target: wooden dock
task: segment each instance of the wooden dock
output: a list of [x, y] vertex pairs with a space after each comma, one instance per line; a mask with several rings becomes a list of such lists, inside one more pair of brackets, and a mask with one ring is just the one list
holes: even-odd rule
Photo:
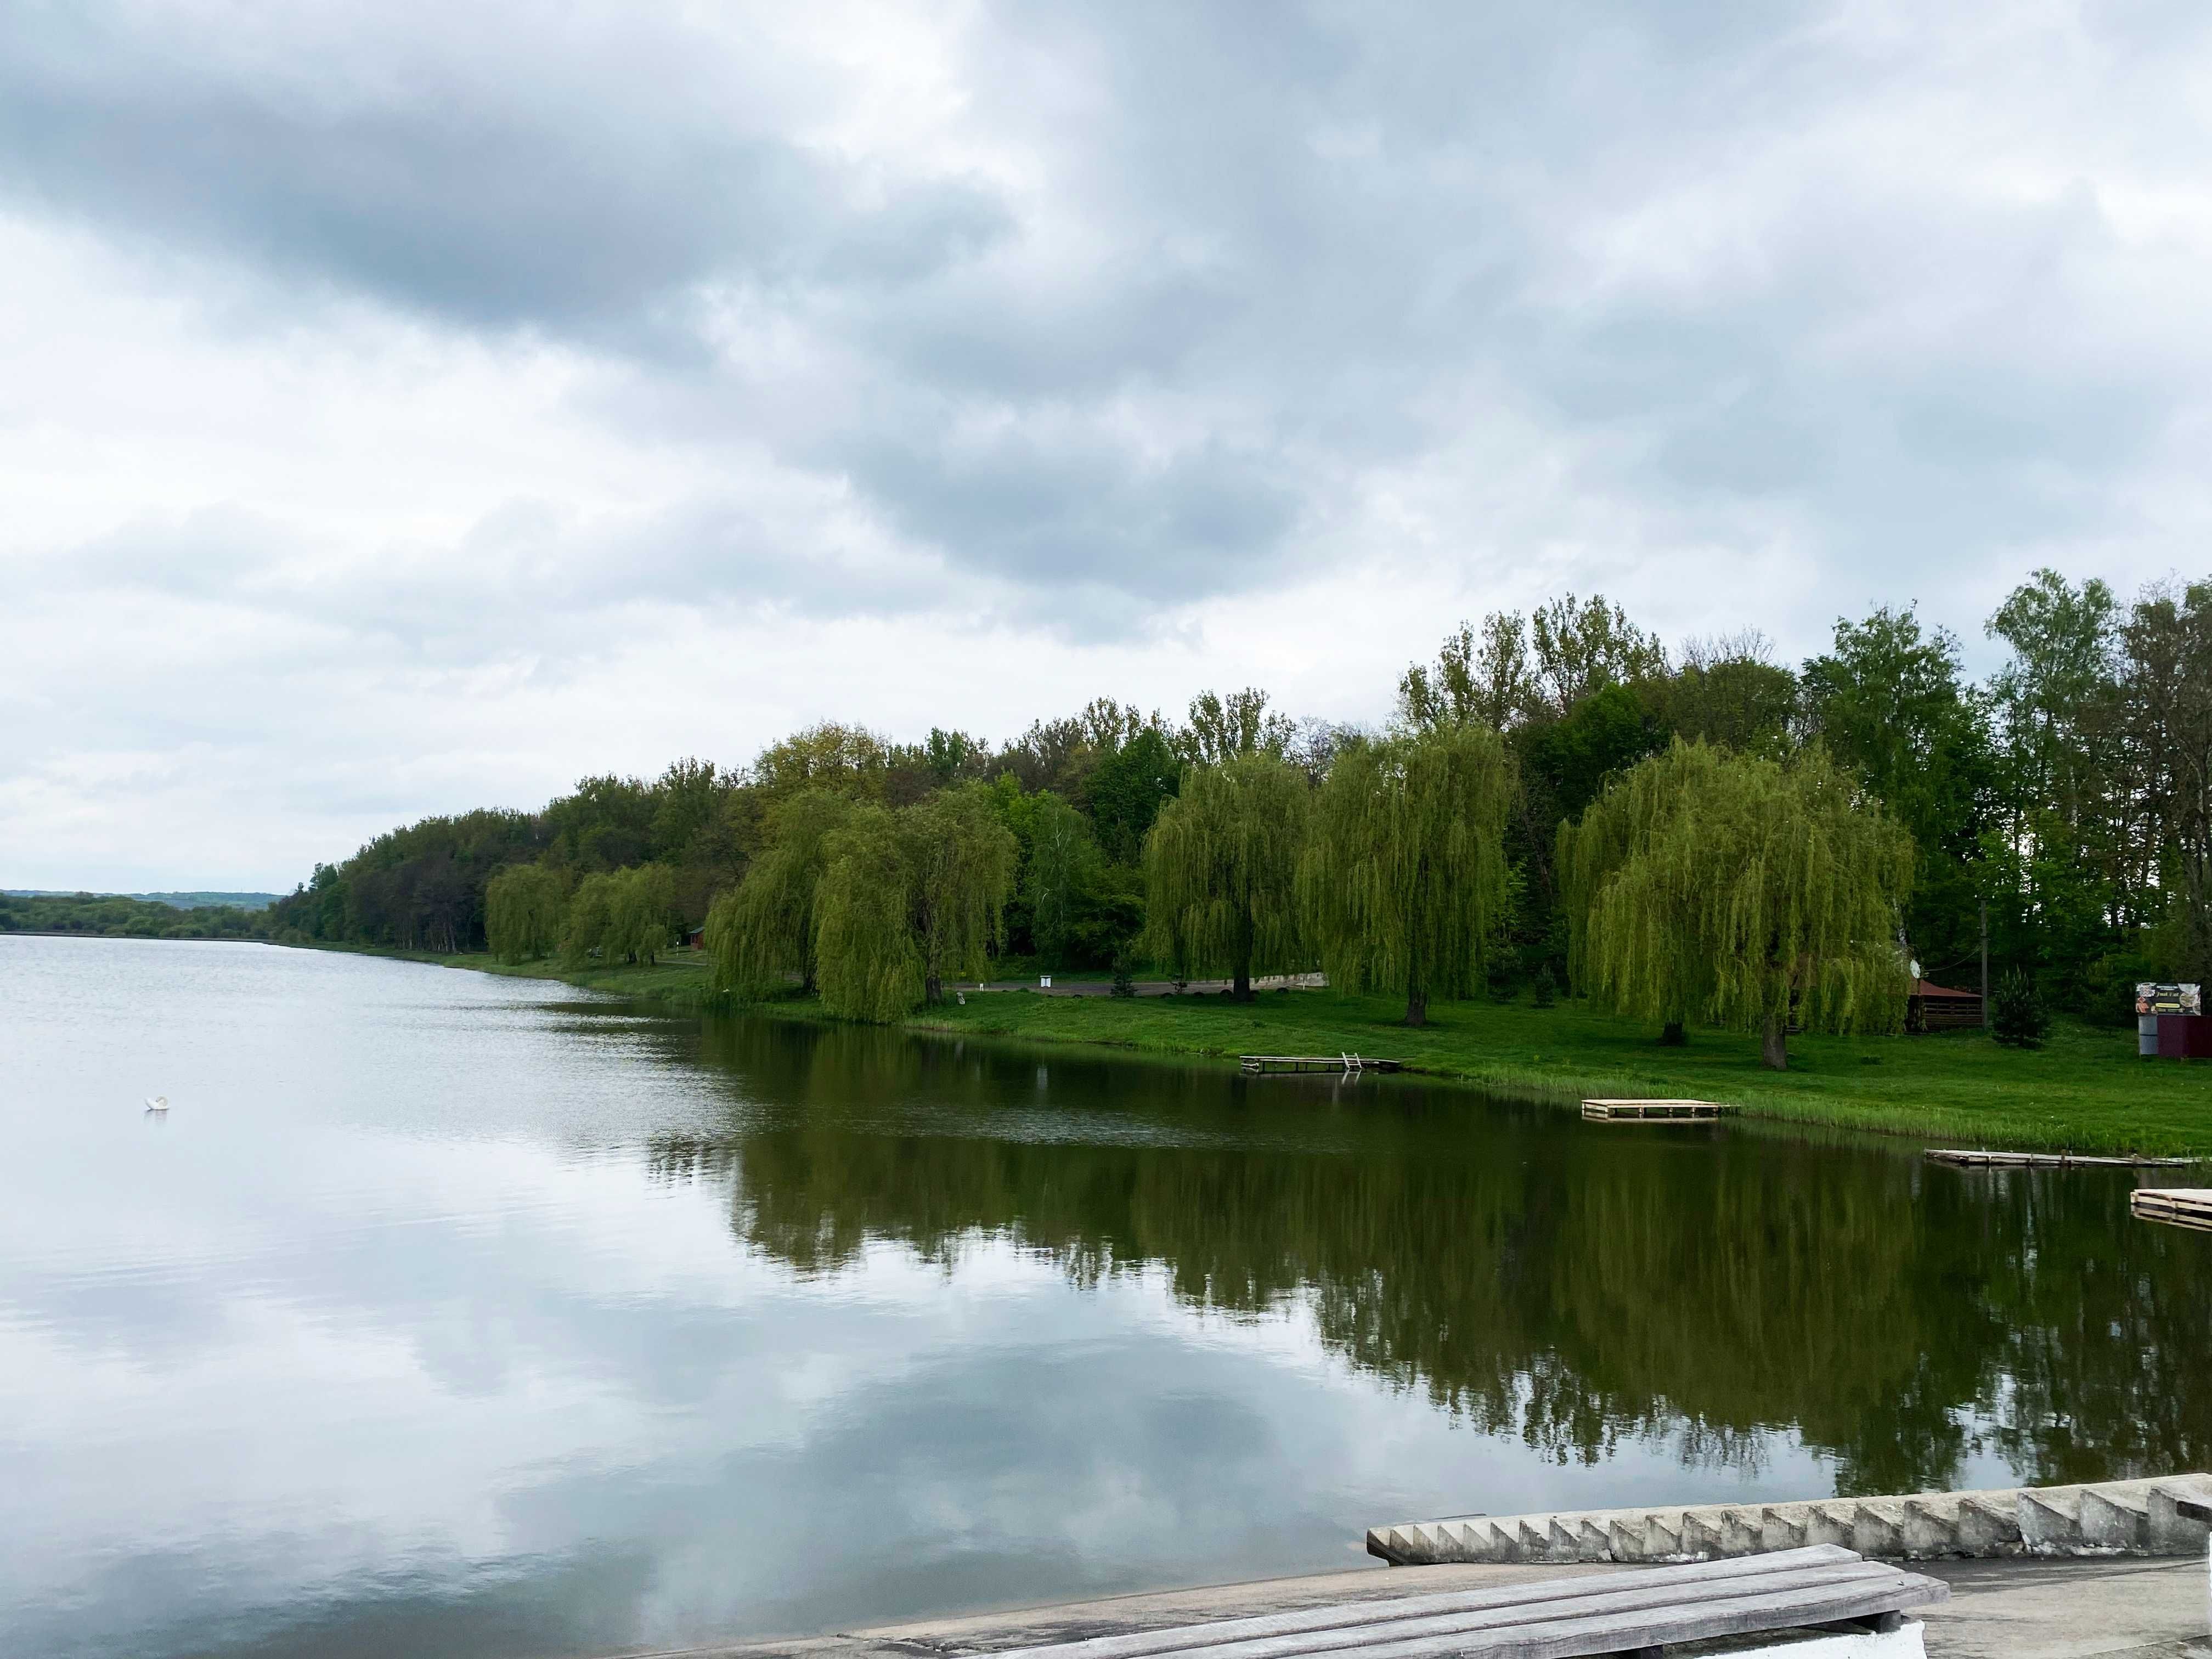
[[1366, 1057], [1350, 1053], [1332, 1056], [1290, 1055], [1240, 1055], [1240, 1068], [1248, 1074], [1357, 1073], [1368, 1071], [1392, 1073], [1402, 1070], [1403, 1062], [1398, 1060]]
[[2130, 1194], [2130, 1211], [2136, 1218], [2168, 1224], [2201, 1231], [2212, 1231], [2212, 1188], [2140, 1188]]
[[2099, 1156], [1932, 1148], [1924, 1152], [1929, 1160], [1954, 1167], [2022, 1167], [2051, 1168], [2097, 1167], [2129, 1168], [2190, 1168], [2203, 1160], [2175, 1157], [2124, 1156]]
[[1624, 1121], [1686, 1122], [1711, 1120], [1737, 1113], [1736, 1106], [1690, 1099], [1585, 1099], [1583, 1103], [1583, 1116], [1587, 1121], [1607, 1122]]

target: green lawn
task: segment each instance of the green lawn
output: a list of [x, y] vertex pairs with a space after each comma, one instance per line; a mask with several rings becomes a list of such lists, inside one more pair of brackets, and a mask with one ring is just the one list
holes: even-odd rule
[[1693, 1030], [1687, 1048], [1662, 1048], [1652, 1029], [1566, 1002], [1548, 1009], [1484, 1002], [1443, 1006], [1431, 1028], [1413, 1032], [1395, 1023], [1403, 1004], [1317, 992], [1270, 993], [1243, 1006], [1220, 997], [1128, 1000], [1052, 998], [1018, 993], [970, 997], [967, 1006], [929, 1010], [909, 1024], [927, 1028], [1226, 1058], [1248, 1053], [1361, 1054], [1401, 1059], [1425, 1073], [1572, 1101], [1587, 1095], [1680, 1096], [1727, 1102], [1762, 1116], [1920, 1134], [1966, 1146], [2212, 1153], [2212, 1067], [2136, 1058], [2133, 1032], [2062, 1024], [2040, 1051], [2006, 1049], [1975, 1032], [1914, 1037], [1793, 1039], [1788, 1073], [1765, 1071], [1753, 1036]]
[[[1550, 1009], [1481, 1001], [1441, 1006], [1430, 1028], [1413, 1032], [1396, 1024], [1402, 1003], [1314, 991], [1264, 993], [1249, 1006], [1219, 996], [1129, 999], [1052, 997], [1025, 992], [969, 994], [967, 1002], [921, 1011], [908, 1027], [1050, 1043], [1081, 1043], [1226, 1061], [1243, 1053], [1358, 1054], [1399, 1059], [1432, 1076], [1571, 1102], [1588, 1095], [1683, 1096], [1731, 1103], [1758, 1116], [1914, 1134], [1958, 1146], [2212, 1155], [2212, 1066], [2137, 1059], [2133, 1031], [2061, 1023], [2041, 1050], [2006, 1049], [1976, 1032], [1915, 1037], [1795, 1037], [1787, 1073], [1765, 1071], [1753, 1036], [1693, 1030], [1687, 1048], [1662, 1048], [1652, 1029], [1565, 1001]], [[590, 969], [566, 975], [544, 963], [505, 969], [483, 955], [422, 958], [500, 973], [562, 979], [591, 988], [701, 1009], [714, 1006], [703, 957], [678, 951], [652, 968]], [[794, 1000], [763, 1005], [757, 1012], [781, 1018], [824, 1019], [817, 1003]]]

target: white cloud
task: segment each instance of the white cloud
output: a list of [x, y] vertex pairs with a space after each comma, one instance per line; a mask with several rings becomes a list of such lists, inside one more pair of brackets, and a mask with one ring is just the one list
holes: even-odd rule
[[0, 32], [0, 879], [23, 885], [279, 885], [401, 818], [489, 801], [529, 806], [587, 770], [650, 770], [684, 750], [740, 762], [798, 719], [836, 714], [912, 736], [939, 722], [1001, 734], [1103, 691], [1174, 707], [1200, 686], [1267, 683], [1297, 712], [1374, 718], [1398, 670], [1462, 613], [1601, 588], [1672, 636], [1756, 623], [1793, 653], [1817, 647], [1835, 614], [1911, 599], [1963, 635], [2035, 563], [2131, 582], [2202, 561], [2211, 337], [2197, 302], [2212, 256], [2212, 146], [2197, 111], [2212, 40], [2195, 9], [2047, 3], [1942, 12], [1874, 3], [1669, 13], [1595, 3], [1531, 15], [1355, 9], [570, 8], [557, 23], [495, 8], [17, 7]]

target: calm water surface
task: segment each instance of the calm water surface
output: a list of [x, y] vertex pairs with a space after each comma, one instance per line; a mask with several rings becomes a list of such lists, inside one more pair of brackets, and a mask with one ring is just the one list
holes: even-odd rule
[[1355, 1565], [1366, 1524], [1432, 1514], [2130, 1475], [2212, 1463], [2212, 1239], [2127, 1221], [2124, 1177], [1967, 1174], [1924, 1167], [1909, 1146], [1723, 1131], [1587, 1127], [1552, 1110], [1398, 1085], [1284, 1082], [756, 1023], [666, 1020], [551, 985], [253, 945], [0, 938], [0, 1647], [11, 1653], [554, 1656], [832, 1627], [937, 1611]]

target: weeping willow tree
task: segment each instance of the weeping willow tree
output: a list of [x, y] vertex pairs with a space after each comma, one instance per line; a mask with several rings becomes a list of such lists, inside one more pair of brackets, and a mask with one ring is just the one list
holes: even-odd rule
[[1163, 804], [1144, 849], [1149, 941], [1156, 954], [1175, 963], [1179, 977], [1193, 971], [1222, 970], [1232, 976], [1235, 997], [1249, 1001], [1255, 972], [1296, 966], [1300, 938], [1297, 895], [1297, 866], [1311, 814], [1311, 789], [1303, 772], [1270, 754], [1257, 751], [1185, 773], [1180, 794]]
[[603, 958], [651, 965], [670, 941], [674, 900], [673, 873], [666, 865], [649, 863], [623, 870], [612, 878], [606, 923], [599, 945]]
[[702, 942], [713, 958], [715, 990], [751, 999], [781, 988], [787, 974], [796, 974], [806, 993], [817, 988], [817, 899], [831, 836], [848, 823], [857, 808], [849, 795], [809, 788], [787, 797], [769, 811], [766, 842], [736, 888], [720, 896], [709, 910]]
[[826, 1011], [845, 1018], [884, 1023], [899, 1020], [924, 999], [922, 962], [911, 927], [913, 877], [895, 812], [872, 805], [852, 811], [844, 825], [825, 838], [826, 865], [815, 900], [816, 934], [813, 949], [822, 1001]]
[[608, 938], [618, 878], [612, 873], [599, 872], [583, 878], [568, 905], [559, 953], [563, 965], [573, 969], [584, 966], [594, 952], [600, 951]]
[[1696, 1018], [1723, 1027], [1760, 1031], [1765, 1064], [1785, 1068], [1787, 1024], [1836, 1031], [1895, 1029], [1910, 992], [1909, 970], [1898, 941], [1901, 908], [1910, 890], [1914, 854], [1911, 839], [1818, 749], [1785, 763], [1680, 742], [1629, 771], [1559, 837], [1559, 864], [1570, 923], [1570, 969], [1578, 987], [1625, 1012], [1663, 1021]]
[[1002, 942], [1004, 909], [1014, 885], [1018, 846], [979, 786], [943, 792], [902, 811], [864, 806], [826, 841], [828, 859], [817, 901], [816, 952], [823, 1007], [848, 1018], [888, 1022], [902, 1018], [920, 1003], [942, 1001], [948, 977], [983, 973], [985, 953]]
[[565, 884], [558, 872], [541, 864], [511, 865], [487, 883], [485, 896], [486, 933], [489, 949], [501, 962], [514, 964], [550, 955], [561, 945], [566, 902]]
[[1019, 849], [1015, 837], [994, 809], [988, 791], [981, 785], [942, 792], [897, 815], [913, 874], [914, 933], [921, 963], [926, 1001], [942, 1001], [947, 977], [982, 975], [987, 952], [1002, 944], [1004, 909], [1014, 889]]
[[1314, 837], [1301, 866], [1300, 885], [1308, 925], [1334, 987], [1405, 994], [1407, 1025], [1425, 1025], [1431, 1000], [1469, 996], [1483, 981], [1486, 948], [1510, 894], [1503, 846], [1505, 819], [1516, 788], [1513, 763], [1498, 732], [1468, 723], [1347, 746], [1336, 758], [1317, 799]]

